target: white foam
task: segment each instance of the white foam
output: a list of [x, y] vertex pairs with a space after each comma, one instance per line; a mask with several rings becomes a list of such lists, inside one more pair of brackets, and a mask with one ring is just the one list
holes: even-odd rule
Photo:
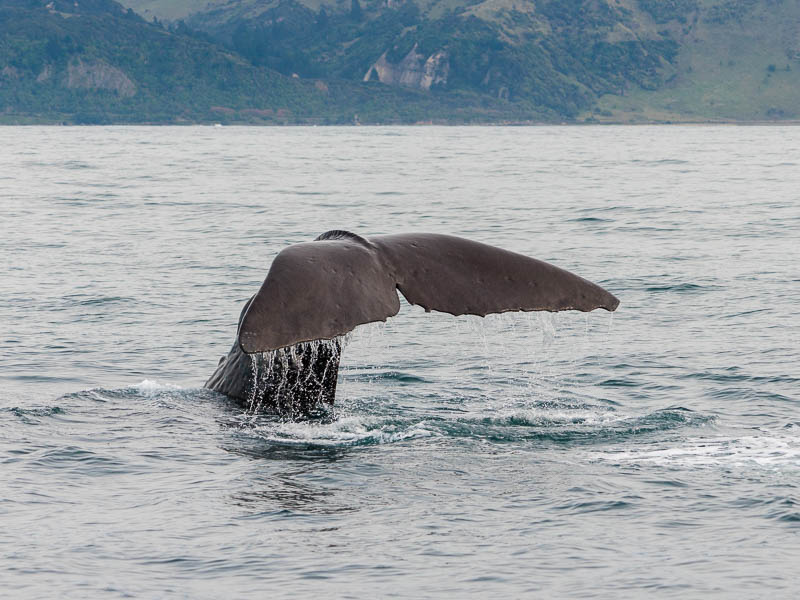
[[144, 395], [151, 395], [166, 391], [173, 391], [183, 389], [179, 386], [171, 384], [163, 384], [153, 380], [146, 379], [138, 384], [131, 386], [131, 388]]
[[497, 420], [507, 422], [517, 422], [528, 423], [532, 425], [577, 424], [591, 426], [606, 426], [630, 419], [630, 415], [610, 411], [590, 410], [573, 410], [538, 408], [531, 408], [498, 413], [500, 414], [492, 416], [492, 421]]
[[257, 428], [258, 434], [266, 440], [287, 443], [309, 443], [334, 446], [345, 445], [355, 445], [363, 443], [390, 443], [415, 438], [432, 436], [433, 432], [424, 427], [424, 422], [414, 424], [407, 427], [401, 425], [381, 424], [381, 420], [358, 417], [345, 417], [331, 423], [285, 422]]
[[669, 466], [708, 467], [743, 467], [754, 466], [768, 468], [800, 468], [800, 434], [788, 431], [762, 435], [751, 435], [735, 438], [728, 437], [710, 438], [691, 438], [686, 440], [678, 447], [651, 449], [623, 449], [615, 451], [597, 452], [588, 453], [591, 460], [607, 462], [633, 464], [653, 464]]

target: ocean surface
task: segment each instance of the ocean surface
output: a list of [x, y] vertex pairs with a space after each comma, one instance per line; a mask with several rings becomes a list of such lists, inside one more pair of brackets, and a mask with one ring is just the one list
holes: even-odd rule
[[[797, 598], [800, 577], [800, 127], [658, 127], [412, 128], [2, 127], [0, 135], [0, 598]], [[484, 319], [432, 313], [404, 304], [397, 318], [356, 329], [344, 352], [334, 416], [300, 423], [248, 412], [202, 385], [233, 341], [241, 305], [260, 285], [279, 249], [337, 227], [365, 235], [418, 231], [457, 234], [546, 260], [602, 285], [622, 300], [618, 312], [505, 314]]]

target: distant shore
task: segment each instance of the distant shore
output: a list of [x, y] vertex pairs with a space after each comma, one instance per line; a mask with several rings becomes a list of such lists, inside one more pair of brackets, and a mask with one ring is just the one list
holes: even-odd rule
[[262, 122], [236, 121], [223, 123], [208, 121], [187, 121], [175, 122], [163, 121], [145, 122], [139, 121], [131, 122], [83, 123], [30, 118], [16, 118], [3, 115], [0, 119], [0, 127], [30, 126], [75, 127], [211, 127], [219, 126], [226, 127], [425, 127], [429, 126], [446, 127], [530, 127], [635, 126], [800, 126], [800, 120], [749, 120], [745, 121], [719, 120], [653, 121], [608, 121], [592, 120], [551, 122], [541, 121], [503, 121], [469, 122], [429, 121], [409, 123], [403, 122], [332, 123], [306, 122]]

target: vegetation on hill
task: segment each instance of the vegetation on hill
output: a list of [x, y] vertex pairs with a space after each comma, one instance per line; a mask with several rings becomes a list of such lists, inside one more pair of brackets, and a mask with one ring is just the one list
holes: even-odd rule
[[[678, 50], [675, 40], [659, 37], [613, 36], [614, 27], [631, 19], [625, 11], [608, 3], [583, 0], [529, 0], [525, 5], [533, 10], [522, 12], [513, 4], [487, 16], [477, 10], [483, 5], [461, 6], [432, 18], [413, 1], [363, 3], [352, 0], [348, 10], [333, 11], [323, 5], [317, 12], [295, 0], [280, 0], [275, 3], [250, 4], [245, 2], [228, 4], [191, 16], [189, 26], [202, 30], [256, 64], [267, 65], [287, 75], [361, 80], [382, 56], [389, 70], [407, 72], [406, 82], [416, 82], [412, 72], [432, 69], [433, 89], [470, 92], [527, 106], [542, 107], [564, 118], [573, 118], [602, 94], [622, 92], [630, 84], [654, 89], [663, 83], [664, 67], [671, 63]], [[433, 57], [440, 57], [436, 65], [425, 65]], [[388, 78], [378, 74], [375, 78], [382, 81]]]
[[[216, 0], [201, 8], [196, 6], [187, 17], [187, 23], [257, 64], [267, 64], [283, 73], [303, 76], [357, 80], [365, 77], [396, 86], [425, 87], [451, 93], [457, 91], [505, 100], [519, 107], [541, 107], [565, 120], [630, 122], [723, 120], [748, 121], [800, 118], [800, 63], [800, 4], [792, 0]], [[432, 77], [413, 76], [415, 72], [433, 73]]]
[[0, 0], [0, 122], [60, 121], [86, 123], [127, 122], [406, 123], [421, 121], [456, 122], [499, 122], [747, 120], [798, 118], [800, 87], [800, 5], [791, 0], [127, 0], [128, 9], [111, 0]]
[[454, 120], [463, 122], [545, 118], [540, 111], [522, 111], [503, 102], [483, 102], [477, 98], [444, 98], [412, 90], [399, 90], [376, 84], [341, 81], [302, 81], [254, 64], [244, 58], [177, 27], [173, 31], [147, 21], [109, 0], [82, 1], [78, 4], [64, 1], [0, 0], [0, 121], [8, 123], [46, 122], [98, 123], [153, 122], [242, 122], [299, 123], [414, 122], [425, 119]]
[[314, 91], [274, 72], [254, 69], [248, 62], [208, 43], [170, 32], [147, 22], [137, 15], [108, 0], [82, 0], [77, 8], [74, 2], [57, 1], [46, 4], [22, 0], [0, 0], [0, 109], [7, 115], [35, 118], [42, 115], [82, 123], [133, 121], [157, 122], [214, 118], [214, 107], [244, 107], [282, 109], [286, 112], [300, 110], [315, 102]]
[[685, 20], [673, 19], [663, 27], [679, 44], [672, 75], [660, 86], [650, 91], [632, 86], [622, 95], [605, 95], [598, 100], [597, 105], [583, 116], [601, 121], [616, 122], [742, 122], [796, 120], [800, 118], [800, 4], [794, 0], [698, 0], [680, 13]]

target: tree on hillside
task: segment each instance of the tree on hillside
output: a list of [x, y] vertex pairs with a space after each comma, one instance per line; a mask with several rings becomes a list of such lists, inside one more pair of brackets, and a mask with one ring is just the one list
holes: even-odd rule
[[353, 21], [360, 22], [363, 20], [363, 11], [359, 0], [352, 0], [350, 15], [350, 17]]

